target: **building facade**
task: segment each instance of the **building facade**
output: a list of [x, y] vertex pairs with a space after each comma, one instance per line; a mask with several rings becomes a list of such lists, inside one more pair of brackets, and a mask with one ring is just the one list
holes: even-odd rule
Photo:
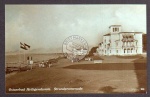
[[142, 54], [143, 50], [142, 52], [143, 47], [142, 42], [142, 32], [121, 32], [121, 25], [112, 25], [108, 28], [110, 29], [110, 33], [109, 33], [105, 35], [103, 35], [103, 41], [100, 43], [98, 48], [97, 49], [97, 53], [100, 55], [129, 55], [138, 54]]

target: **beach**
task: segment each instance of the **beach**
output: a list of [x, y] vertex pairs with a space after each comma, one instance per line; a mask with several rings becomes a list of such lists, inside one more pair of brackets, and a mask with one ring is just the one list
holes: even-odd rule
[[[124, 58], [116, 56], [111, 56], [112, 62], [108, 61], [111, 59], [109, 57], [105, 56], [101, 57], [104, 59], [104, 63], [94, 64], [93, 61], [89, 61], [81, 60], [82, 61], [72, 63], [71, 61], [65, 58], [59, 59], [59, 61], [58, 62], [53, 64], [52, 67], [48, 68], [39, 68], [38, 65], [35, 65], [35, 68], [31, 70], [20, 72], [10, 75], [9, 74], [5, 76], [6, 78], [6, 93], [59, 93], [63, 93], [61, 94], [70, 93], [144, 93], [147, 91], [147, 87], [146, 62], [146, 56], [142, 55], [144, 56], [138, 56], [128, 57]], [[9, 91], [9, 88], [16, 88], [14, 89], [23, 88], [33, 90], [30, 88], [50, 88], [50, 90], [48, 91]], [[44, 58], [51, 58], [46, 55], [43, 58], [44, 54], [39, 61], [43, 59]], [[116, 58], [118, 60], [115, 62]]]

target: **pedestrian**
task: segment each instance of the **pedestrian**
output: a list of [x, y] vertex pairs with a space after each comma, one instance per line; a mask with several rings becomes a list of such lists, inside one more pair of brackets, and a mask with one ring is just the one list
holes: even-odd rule
[[27, 65], [29, 65], [30, 64], [29, 55], [27, 58]]
[[34, 63], [32, 59], [30, 60], [31, 70], [33, 66], [33, 62]]
[[42, 67], [44, 67], [44, 59], [42, 62]]
[[52, 65], [52, 62], [49, 62], [49, 69]]
[[42, 63], [41, 64], [40, 62], [39, 67], [42, 67]]

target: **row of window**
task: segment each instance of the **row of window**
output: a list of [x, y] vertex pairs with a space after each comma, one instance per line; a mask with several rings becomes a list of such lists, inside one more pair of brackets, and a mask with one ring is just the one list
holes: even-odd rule
[[[129, 43], [127, 44], [126, 42], [126, 45], [125, 44], [124, 42], [123, 45], [124, 46], [131, 46], [135, 45], [133, 43]], [[118, 42], [116, 42], [116, 46], [118, 46]], [[137, 43], [136, 41], [136, 45], [137, 47]], [[106, 44], [105, 47], [106, 49]]]
[[[106, 38], [104, 42], [106, 43]], [[111, 43], [111, 40], [108, 41]]]
[[119, 32], [119, 28], [113, 28], [113, 32]]
[[[124, 49], [124, 53], [132, 53], [133, 52], [132, 48], [131, 50], [128, 50]], [[136, 52], [137, 54], [137, 49]]]
[[[128, 50], [124, 49], [124, 53], [132, 53], [133, 52], [132, 48], [131, 50]], [[116, 50], [117, 55], [118, 54], [118, 50]], [[106, 51], [105, 49], [105, 53], [106, 55]], [[111, 54], [111, 49], [110, 52]], [[137, 49], [136, 52], [137, 54]]]
[[[134, 45], [134, 43], [128, 42], [126, 42], [126, 46], [130, 46]], [[124, 41], [123, 46], [125, 46], [125, 42]], [[139, 42], [136, 42], [136, 47], [138, 43]]]

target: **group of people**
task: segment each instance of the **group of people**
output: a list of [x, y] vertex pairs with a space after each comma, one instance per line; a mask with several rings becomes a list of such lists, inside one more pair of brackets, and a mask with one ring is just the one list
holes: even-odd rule
[[52, 65], [52, 62], [47, 61], [47, 62], [42, 61], [39, 65], [39, 67], [49, 67], [49, 69]]
[[79, 58], [72, 58], [71, 60], [72, 64], [74, 62], [79, 62]]

